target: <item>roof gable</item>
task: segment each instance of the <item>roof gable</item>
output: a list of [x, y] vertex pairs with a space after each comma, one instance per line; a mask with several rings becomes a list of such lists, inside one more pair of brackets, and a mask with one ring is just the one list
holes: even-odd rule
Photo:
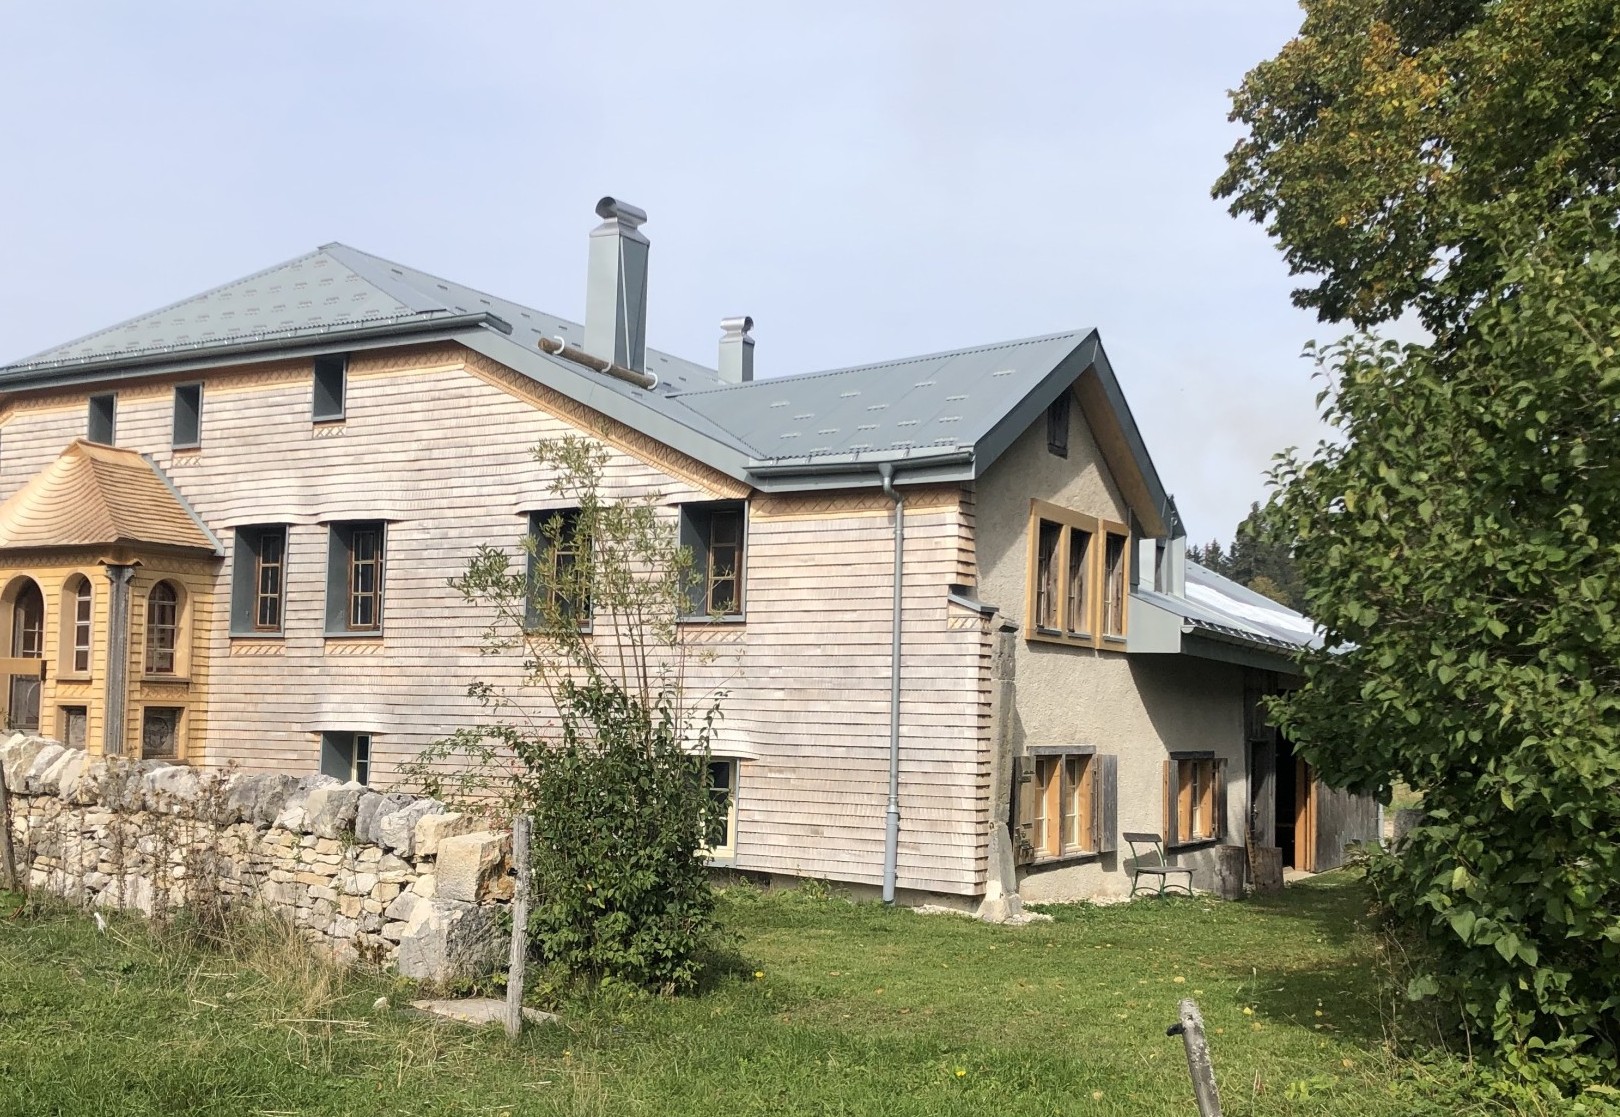
[[150, 460], [135, 452], [78, 440], [68, 446], [60, 456], [0, 506], [0, 549], [31, 549], [126, 544], [171, 547], [222, 554], [220, 545], [185, 501]]
[[675, 398], [686, 407], [728, 428], [756, 450], [759, 461], [879, 460], [951, 450], [973, 449], [1011, 402], [1022, 398], [1087, 335], [1070, 332], [828, 371], [770, 378], [710, 390], [679, 392]]

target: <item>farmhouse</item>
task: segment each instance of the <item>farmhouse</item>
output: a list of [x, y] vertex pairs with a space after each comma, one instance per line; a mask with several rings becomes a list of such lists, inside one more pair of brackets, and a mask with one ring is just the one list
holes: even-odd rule
[[1373, 837], [1373, 807], [1323, 788], [1258, 712], [1261, 696], [1288, 683], [1289, 653], [1313, 637], [1308, 620], [1186, 561], [1185, 537], [1095, 330], [1082, 330], [817, 373], [755, 378], [750, 320], [726, 319], [714, 369], [647, 348], [648, 245], [640, 209], [604, 198], [590, 242], [584, 326], [336, 244], [0, 369], [0, 636], [7, 721], [97, 753], [340, 777], [383, 787], [427, 744], [485, 716], [466, 689], [477, 678], [517, 684], [520, 664], [481, 655], [481, 623], [446, 584], [481, 543], [520, 554], [534, 524], [565, 509], [529, 449], [568, 431], [608, 447], [613, 493], [655, 493], [704, 573], [684, 638], [707, 651], [701, 683], [728, 693], [710, 776], [731, 806], [715, 863], [761, 874], [825, 878], [904, 899], [1060, 898], [1128, 892], [1131, 860], [1120, 834], [1155, 830], [1207, 886], [1218, 845], [1251, 841], [1308, 870], [1336, 864], [1347, 841]]

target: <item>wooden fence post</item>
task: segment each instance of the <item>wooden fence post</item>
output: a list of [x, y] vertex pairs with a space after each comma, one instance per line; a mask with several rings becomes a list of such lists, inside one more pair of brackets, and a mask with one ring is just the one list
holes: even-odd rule
[[0, 871], [4, 874], [3, 879], [4, 887], [10, 891], [20, 891], [15, 860], [11, 827], [12, 821], [9, 797], [3, 767], [0, 765]]
[[1185, 998], [1179, 1002], [1179, 1022], [1167, 1029], [1167, 1035], [1182, 1035], [1187, 1062], [1196, 1100], [1201, 1117], [1221, 1117], [1219, 1097], [1210, 1054], [1205, 1036], [1201, 1013], [1195, 1001]]
[[530, 871], [529, 860], [531, 819], [525, 812], [514, 816], [512, 827], [513, 855], [516, 881], [510, 912], [512, 919], [511, 946], [507, 986], [505, 1027], [508, 1036], [515, 1039], [521, 1034], [523, 1019], [522, 1011], [528, 938], [527, 929], [530, 892]]

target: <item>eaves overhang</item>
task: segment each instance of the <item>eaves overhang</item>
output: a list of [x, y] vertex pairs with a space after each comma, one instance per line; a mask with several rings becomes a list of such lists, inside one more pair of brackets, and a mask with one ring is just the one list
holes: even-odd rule
[[1127, 653], [1139, 655], [1184, 655], [1225, 662], [1232, 662], [1290, 674], [1298, 674], [1296, 659], [1303, 646], [1290, 641], [1192, 616], [1173, 597], [1140, 588], [1131, 592]]
[[921, 451], [909, 450], [791, 459], [756, 459], [748, 463], [749, 480], [760, 490], [769, 492], [878, 487], [882, 485], [881, 469], [885, 466], [892, 468], [894, 484], [917, 484], [962, 482], [974, 479], [975, 454], [971, 449], [954, 448], [949, 450]]
[[411, 314], [316, 330], [298, 329], [267, 331], [221, 342], [206, 342], [74, 359], [14, 364], [0, 368], [0, 391], [17, 391], [101, 383], [116, 383], [205, 367], [220, 367], [270, 359], [447, 339], [471, 328], [510, 334], [511, 325], [488, 311], [461, 314], [428, 316]]

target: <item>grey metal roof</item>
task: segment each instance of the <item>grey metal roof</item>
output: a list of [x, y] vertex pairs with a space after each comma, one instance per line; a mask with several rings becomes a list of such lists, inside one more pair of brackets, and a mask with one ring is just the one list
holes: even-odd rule
[[678, 392], [676, 399], [686, 407], [722, 424], [759, 452], [760, 460], [809, 462], [831, 458], [886, 460], [909, 453], [973, 449], [1002, 416], [1025, 397], [1090, 334], [1084, 330], [830, 371], [772, 378], [707, 390]]
[[[470, 314], [492, 314], [510, 326], [512, 339], [537, 352], [540, 336], [561, 336], [578, 346], [583, 338], [583, 326], [334, 242], [305, 255], [54, 348], [0, 367], [0, 374], [44, 372], [107, 359], [124, 360], [154, 354], [170, 355], [228, 347], [244, 341], [270, 338], [293, 341], [374, 326], [451, 320]], [[719, 383], [716, 372], [672, 355], [648, 351], [648, 368], [673, 386], [704, 387]]]
[[1320, 632], [1309, 618], [1192, 561], [1186, 563], [1186, 596], [1171, 595], [1144, 588], [1133, 590], [1133, 597], [1179, 617], [1184, 627], [1219, 638], [1233, 639], [1262, 648], [1290, 652], [1307, 647], [1320, 647]]
[[912, 482], [968, 480], [979, 476], [1087, 369], [1094, 369], [1128, 448], [1128, 463], [1146, 482], [1139, 501], [1147, 523], [1171, 508], [1094, 331], [1075, 331], [830, 371], [723, 384], [714, 370], [649, 348], [646, 366], [659, 380], [650, 390], [546, 354], [537, 343], [546, 336], [581, 345], [584, 329], [576, 323], [334, 242], [302, 257], [0, 368], [0, 390], [125, 379], [209, 364], [235, 363], [272, 354], [334, 351], [396, 343], [407, 335], [454, 340], [732, 476], [766, 490], [878, 484], [876, 464], [891, 462]]

